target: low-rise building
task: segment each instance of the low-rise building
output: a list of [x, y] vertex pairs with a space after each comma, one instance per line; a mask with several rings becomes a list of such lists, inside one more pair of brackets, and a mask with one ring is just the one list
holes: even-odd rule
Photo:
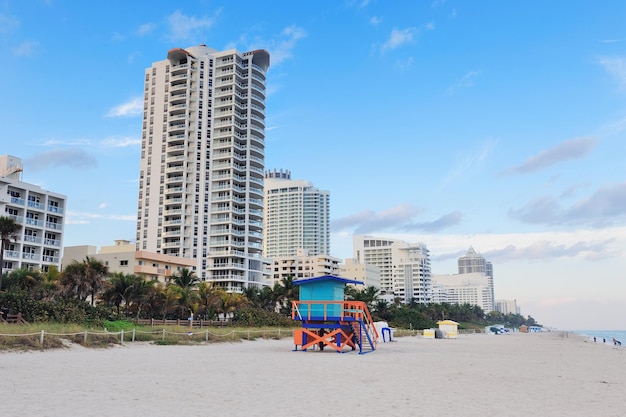
[[366, 287], [372, 286], [380, 290], [380, 268], [374, 265], [359, 263], [353, 258], [347, 258], [343, 266], [341, 266], [340, 274], [342, 277], [352, 279], [363, 282], [363, 286]]
[[274, 258], [271, 267], [271, 284], [279, 282], [284, 278], [290, 277], [296, 280], [304, 278], [309, 278], [321, 276], [340, 276], [340, 259], [325, 255], [309, 255], [308, 250], [302, 249], [298, 249], [296, 256], [284, 256]]
[[116, 240], [114, 245], [101, 247], [99, 252], [95, 246], [90, 245], [66, 247], [64, 251], [63, 268], [75, 261], [80, 262], [87, 257], [93, 258], [101, 261], [107, 266], [110, 273], [119, 273], [140, 275], [150, 280], [165, 282], [169, 282], [171, 276], [179, 272], [184, 268], [191, 269], [196, 265], [196, 261], [192, 259], [144, 251], [135, 251], [135, 245], [126, 240]]

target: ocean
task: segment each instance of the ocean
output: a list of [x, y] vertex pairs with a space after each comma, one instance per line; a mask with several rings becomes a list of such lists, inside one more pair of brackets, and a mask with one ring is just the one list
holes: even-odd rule
[[613, 338], [619, 341], [626, 347], [626, 331], [622, 330], [573, 330], [572, 332], [582, 335], [589, 338], [589, 339], [593, 340], [593, 337], [596, 337], [596, 343], [603, 343], [604, 338], [606, 344], [613, 345]]

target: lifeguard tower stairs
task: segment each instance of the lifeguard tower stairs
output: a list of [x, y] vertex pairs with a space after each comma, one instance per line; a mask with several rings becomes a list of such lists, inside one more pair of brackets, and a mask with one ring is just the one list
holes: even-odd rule
[[349, 283], [363, 284], [362, 282], [333, 276], [320, 277], [303, 279], [294, 281], [294, 285], [299, 285], [299, 301], [292, 301], [292, 319], [302, 322], [302, 328], [294, 331], [294, 339], [295, 351], [300, 345], [302, 351], [317, 347], [322, 350], [326, 348], [335, 350], [339, 353], [345, 353], [358, 350], [359, 355], [372, 352], [376, 349], [378, 334], [366, 304], [359, 301], [344, 301], [344, 286]]

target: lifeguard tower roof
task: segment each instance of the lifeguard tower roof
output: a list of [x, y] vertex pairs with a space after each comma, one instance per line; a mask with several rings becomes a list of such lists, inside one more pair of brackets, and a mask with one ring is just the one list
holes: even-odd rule
[[365, 282], [352, 279], [342, 278], [342, 277], [326, 275], [326, 276], [315, 277], [311, 278], [306, 278], [293, 281], [293, 285], [309, 284], [322, 281], [326, 281], [330, 280], [340, 282], [346, 284], [354, 284], [363, 285]]

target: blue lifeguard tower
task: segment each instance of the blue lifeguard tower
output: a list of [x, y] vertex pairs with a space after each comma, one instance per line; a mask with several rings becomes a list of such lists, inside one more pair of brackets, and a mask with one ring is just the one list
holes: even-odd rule
[[363, 284], [363, 282], [334, 276], [322, 276], [297, 280], [292, 283], [299, 286], [299, 301], [292, 301], [292, 319], [302, 322], [302, 328], [294, 331], [294, 344], [297, 351], [299, 345], [303, 351], [316, 346], [323, 350], [326, 346], [340, 353], [347, 349], [354, 351], [358, 349], [359, 354], [369, 353], [376, 349], [377, 332], [366, 304], [360, 301], [344, 301], [344, 292], [346, 284]]

